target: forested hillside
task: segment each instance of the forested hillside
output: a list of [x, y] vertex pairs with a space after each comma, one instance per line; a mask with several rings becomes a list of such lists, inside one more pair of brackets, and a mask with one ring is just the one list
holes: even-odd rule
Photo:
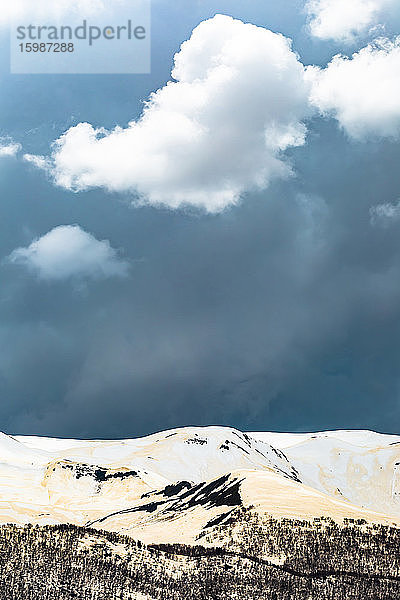
[[67, 525], [55, 526], [3, 526], [0, 530], [0, 596], [2, 600], [64, 600], [74, 598], [82, 600], [218, 600], [222, 599], [249, 600], [357, 600], [395, 600], [400, 598], [400, 530], [382, 525], [369, 525], [362, 521], [345, 523], [342, 527], [329, 519], [319, 519], [312, 523], [287, 519], [279, 520], [268, 518], [262, 519], [251, 511], [238, 508], [228, 512], [224, 523], [210, 523], [207, 534], [198, 540], [199, 545], [146, 545], [119, 534]]

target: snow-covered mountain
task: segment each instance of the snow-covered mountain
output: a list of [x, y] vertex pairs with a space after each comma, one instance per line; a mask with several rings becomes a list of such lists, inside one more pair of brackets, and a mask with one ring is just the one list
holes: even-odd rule
[[334, 497], [346, 500], [362, 507], [400, 517], [400, 436], [379, 434], [371, 431], [332, 431], [309, 434], [292, 434], [258, 433], [251, 434], [255, 439], [278, 445], [286, 455], [291, 464], [299, 473], [303, 483]]
[[10, 522], [47, 524], [69, 522], [122, 532], [149, 541], [159, 540], [191, 541], [212, 523], [224, 520], [235, 507], [242, 505], [273, 516], [311, 519], [328, 515], [336, 520], [365, 518], [369, 521], [400, 524], [400, 436], [384, 435], [366, 431], [336, 431], [307, 434], [247, 433], [224, 427], [189, 427], [163, 432], [142, 438], [113, 441], [66, 440], [37, 437], [0, 435], [0, 523]]

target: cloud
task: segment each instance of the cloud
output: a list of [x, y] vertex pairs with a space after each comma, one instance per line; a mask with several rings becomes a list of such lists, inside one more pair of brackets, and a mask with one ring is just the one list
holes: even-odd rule
[[309, 26], [311, 34], [315, 37], [321, 39], [326, 40], [330, 39], [347, 43], [353, 42], [357, 36], [365, 32], [385, 19], [384, 14], [385, 10], [389, 8], [394, 7], [398, 0], [309, 0], [306, 4], [306, 11], [309, 16]]
[[380, 224], [381, 225], [386, 226], [393, 222], [400, 220], [400, 199], [396, 204], [388, 203], [379, 204], [370, 208], [370, 220], [372, 225]]
[[363, 48], [350, 58], [340, 55], [335, 56], [325, 69], [310, 67], [307, 72], [312, 85], [311, 102], [325, 115], [336, 119], [349, 136], [358, 139], [373, 137], [382, 137], [398, 139], [400, 135], [400, 37], [392, 41], [382, 38]]
[[305, 69], [292, 49], [290, 40], [263, 28], [244, 23], [227, 16], [218, 15], [198, 26], [176, 55], [171, 81], [151, 95], [140, 118], [125, 128], [117, 127], [111, 131], [96, 129], [88, 123], [81, 123], [70, 129], [55, 142], [53, 156], [53, 176], [58, 185], [75, 191], [101, 187], [111, 192], [128, 192], [139, 196], [143, 202], [175, 208], [186, 206], [200, 207], [210, 212], [217, 212], [236, 203], [245, 191], [266, 188], [273, 178], [287, 177], [292, 172], [283, 152], [289, 148], [304, 145], [306, 132], [304, 121], [309, 112], [308, 101], [309, 85], [305, 80]]
[[49, 172], [51, 171], [51, 162], [49, 159], [44, 156], [28, 154], [24, 154], [23, 156], [23, 160], [31, 164], [35, 167], [43, 170]]
[[11, 157], [16, 156], [16, 154], [20, 151], [21, 147], [22, 146], [18, 143], [14, 142], [12, 139], [8, 138], [0, 138], [0, 158], [3, 157]]
[[15, 249], [8, 258], [8, 262], [24, 266], [37, 275], [40, 279], [49, 280], [61, 280], [73, 277], [98, 279], [110, 277], [123, 277], [127, 275], [129, 266], [127, 262], [120, 259], [116, 251], [112, 248], [107, 240], [100, 241], [76, 225], [57, 226], [38, 239], [34, 240], [29, 246]]
[[44, 18], [47, 20], [58, 20], [63, 18], [70, 14], [76, 14], [88, 16], [93, 15], [97, 15], [102, 11], [117, 6], [122, 0], [90, 0], [56, 0], [34, 0], [13, 0], [13, 2], [3, 2], [0, 13], [0, 25], [7, 24], [14, 19], [25, 18], [39, 19]]

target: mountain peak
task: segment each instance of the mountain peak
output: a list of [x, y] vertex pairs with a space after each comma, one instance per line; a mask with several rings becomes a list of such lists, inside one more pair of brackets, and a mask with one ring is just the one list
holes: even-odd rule
[[164, 540], [170, 539], [179, 522], [182, 527], [182, 540], [188, 541], [212, 520], [219, 519], [241, 504], [271, 515], [307, 518], [329, 515], [340, 520], [347, 515], [387, 523], [400, 521], [400, 437], [372, 432], [347, 430], [307, 433], [245, 432], [229, 427], [210, 426], [177, 428], [135, 439], [111, 440], [72, 440], [41, 437], [0, 435], [1, 462], [0, 467], [1, 485], [0, 522], [64, 523], [87, 524], [125, 532], [149, 540], [158, 532]]

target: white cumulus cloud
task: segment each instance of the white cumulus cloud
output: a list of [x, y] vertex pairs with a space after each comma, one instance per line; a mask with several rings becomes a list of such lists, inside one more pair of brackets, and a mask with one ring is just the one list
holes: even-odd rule
[[310, 18], [309, 25], [311, 33], [314, 37], [325, 40], [330, 39], [350, 43], [359, 35], [367, 31], [373, 27], [385, 21], [385, 10], [395, 7], [399, 0], [309, 0], [306, 4], [306, 10]]
[[100, 241], [76, 225], [65, 225], [56, 227], [38, 239], [34, 240], [29, 246], [15, 249], [8, 258], [8, 262], [24, 266], [35, 274], [41, 279], [48, 280], [61, 280], [73, 277], [98, 279], [110, 277], [123, 277], [127, 275], [129, 267], [128, 263], [120, 258], [107, 240]]
[[14, 142], [11, 138], [0, 138], [0, 157], [11, 157], [16, 156], [16, 154], [20, 151], [21, 147], [22, 146], [18, 143]]
[[400, 37], [395, 40], [381, 39], [361, 49], [350, 58], [339, 55], [335, 56], [325, 69], [314, 67], [308, 68], [308, 76], [312, 82], [311, 102], [325, 115], [336, 119], [349, 136], [358, 139], [378, 136], [396, 139], [400, 138]]
[[198, 26], [176, 55], [171, 81], [151, 95], [140, 118], [125, 128], [118, 127], [111, 131], [96, 129], [89, 123], [81, 123], [67, 131], [54, 145], [52, 173], [56, 183], [68, 189], [79, 190], [101, 187], [113, 192], [128, 192], [136, 194], [144, 202], [176, 208], [189, 205], [216, 212], [236, 203], [245, 191], [265, 188], [272, 178], [289, 176], [291, 169], [283, 154], [288, 148], [304, 144], [306, 132], [304, 121], [308, 114], [309, 85], [305, 78], [305, 68], [292, 50], [290, 40], [269, 30], [239, 21], [227, 16], [218, 15]]

